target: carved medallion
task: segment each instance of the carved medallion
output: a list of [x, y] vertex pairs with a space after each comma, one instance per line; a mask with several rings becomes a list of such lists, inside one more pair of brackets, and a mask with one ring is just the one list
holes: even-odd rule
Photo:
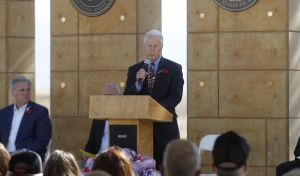
[[235, 11], [233, 12], [242, 11], [250, 8], [257, 2], [259, 1], [257, 0], [214, 0], [216, 4], [217, 4], [224, 9], [230, 11]]
[[113, 4], [115, 0], [70, 0], [71, 3], [76, 10], [80, 13], [86, 16], [98, 16], [103, 14], [109, 10]]

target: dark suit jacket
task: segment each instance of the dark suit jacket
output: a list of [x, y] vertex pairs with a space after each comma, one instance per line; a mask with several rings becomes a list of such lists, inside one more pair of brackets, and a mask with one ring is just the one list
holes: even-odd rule
[[94, 119], [92, 123], [92, 126], [90, 132], [89, 138], [85, 147], [85, 151], [89, 152], [90, 153], [97, 154], [100, 148], [102, 141], [102, 137], [104, 133], [105, 125], [105, 120], [100, 120]]
[[[30, 114], [24, 113], [23, 117], [20, 124], [15, 143], [17, 151], [19, 149], [25, 148], [29, 150], [33, 151], [37, 153], [41, 156], [42, 160], [44, 160], [46, 150], [49, 142], [51, 138], [52, 130], [52, 126], [49, 117], [48, 109], [42, 106], [30, 101], [27, 106], [26, 109], [29, 107], [32, 110]], [[11, 129], [14, 111], [14, 103], [0, 110], [0, 142], [6, 146], [8, 143], [9, 136]]]
[[[170, 60], [161, 57], [155, 80], [154, 85], [152, 92], [152, 98], [173, 114], [173, 122], [155, 122], [153, 127], [154, 129], [154, 137], [160, 145], [165, 145], [171, 140], [179, 137], [179, 133], [177, 121], [177, 115], [175, 111], [175, 107], [180, 103], [182, 96], [184, 80], [183, 81], [182, 66]], [[142, 62], [129, 67], [127, 77], [126, 86], [124, 91], [124, 95], [148, 95], [148, 80], [146, 76], [142, 86], [141, 90], [137, 94], [135, 85], [136, 79], [136, 73], [142, 68], [144, 63]], [[159, 72], [163, 69], [167, 69], [168, 71], [167, 73]]]

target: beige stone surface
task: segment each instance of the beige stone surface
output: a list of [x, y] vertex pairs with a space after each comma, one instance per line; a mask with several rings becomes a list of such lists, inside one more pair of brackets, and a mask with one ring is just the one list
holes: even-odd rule
[[76, 36], [61, 36], [59, 37], [52, 37], [51, 40], [51, 70], [54, 71], [74, 71], [78, 70], [78, 37]]
[[64, 117], [77, 117], [78, 115], [79, 108], [78, 103], [78, 73], [76, 72], [52, 72], [51, 75], [51, 118]]
[[[249, 160], [250, 166], [266, 166], [266, 135], [264, 135], [266, 128], [266, 122], [264, 119], [260, 119], [226, 118], [192, 118], [188, 117], [188, 127], [187, 132], [188, 134], [187, 139], [192, 141], [199, 145], [200, 141], [205, 135], [210, 134], [221, 134], [227, 131], [232, 130], [242, 135], [247, 141], [251, 147], [251, 151], [249, 155]], [[208, 165], [212, 163], [212, 158], [210, 153], [209, 153], [202, 156], [202, 163]]]
[[6, 87], [8, 87], [6, 78], [7, 74], [3, 73], [0, 73], [0, 86], [2, 90], [1, 92], [0, 90], [0, 109], [6, 106], [7, 104], [7, 96], [8, 98], [7, 94], [8, 90], [7, 90], [8, 88]]
[[[190, 32], [213, 32], [218, 31], [218, 6], [214, 1], [210, 0], [200, 0], [202, 1], [196, 0], [191, 0], [187, 1], [187, 31]], [[200, 13], [203, 13], [205, 17], [204, 18], [200, 18]]]
[[276, 174], [276, 167], [267, 167], [267, 176], [275, 176]]
[[218, 67], [218, 35], [215, 33], [191, 33], [193, 34], [188, 34], [188, 49], [187, 47], [188, 53], [188, 70], [216, 70]]
[[286, 45], [286, 32], [255, 33], [250, 33], [222, 33], [218, 36], [220, 37], [219, 50], [220, 69], [224, 70], [233, 69], [242, 69], [246, 70], [253, 69], [286, 69], [286, 54], [287, 50]]
[[[300, 33], [296, 32], [289, 32], [289, 69], [296, 70], [300, 70], [300, 63], [299, 65], [300, 59], [300, 49], [299, 51], [300, 45]], [[300, 17], [299, 20], [300, 22]]]
[[[78, 13], [73, 7], [70, 1], [68, 0], [51, 0], [51, 35], [61, 35], [74, 34], [78, 34]], [[62, 18], [65, 18], [65, 22], [62, 22]]]
[[92, 36], [79, 36], [79, 70], [126, 70], [127, 72], [129, 66], [136, 63], [136, 35], [96, 35]]
[[281, 118], [286, 116], [286, 107], [287, 101], [286, 92], [287, 94], [286, 85], [286, 71], [220, 71], [219, 74], [219, 117], [258, 117], [263, 118], [270, 117]]
[[156, 29], [161, 31], [161, 27], [162, 19], [161, 21], [162, 11], [162, 4], [161, 0], [150, 0], [152, 1], [146, 0], [139, 0], [137, 1], [136, 1], [138, 5], [137, 13], [138, 29], [138, 33], [145, 33], [153, 29]]
[[138, 52], [138, 62], [145, 60], [147, 58], [146, 53], [144, 41], [144, 38], [145, 34], [141, 34], [137, 35], [138, 37], [138, 43], [139, 41], [137, 50]]
[[[249, 168], [249, 174], [248, 172], [247, 176], [266, 176], [267, 172], [267, 168], [265, 167], [253, 167], [255, 166]], [[273, 176], [275, 176], [274, 174]]]
[[279, 165], [281, 163], [286, 161], [287, 138], [286, 131], [287, 120], [285, 118], [283, 119], [267, 119], [267, 134], [266, 132], [267, 140], [267, 166], [271, 166], [275, 167]]
[[300, 31], [300, 1], [298, 0], [290, 0], [288, 1], [289, 5], [289, 10], [288, 8], [289, 14], [289, 30], [294, 31]]
[[12, 80], [18, 76], [24, 76], [30, 80], [31, 82], [31, 100], [34, 101], [35, 101], [35, 74], [33, 73], [9, 73], [8, 76], [8, 81], [6, 86], [7, 86], [8, 103], [8, 105], [11, 104], [15, 103], [15, 99], [14, 98], [11, 94], [10, 87], [9, 87]]
[[68, 151], [75, 155], [76, 160], [80, 160], [82, 156], [82, 155], [79, 151], [79, 149], [83, 149], [83, 151], [88, 140], [90, 130], [92, 122], [93, 119], [85, 118], [71, 118], [59, 117], [57, 118], [51, 118], [52, 126], [52, 131], [53, 131], [51, 139], [52, 139], [52, 143], [51, 145], [50, 152], [52, 152], [57, 149], [62, 150]]
[[100, 71], [96, 72], [80, 72], [79, 75], [79, 96], [78, 94], [79, 100], [79, 116], [88, 116], [89, 111], [90, 95], [100, 95], [102, 94], [102, 90], [105, 85], [111, 82], [115, 83], [119, 85], [121, 89], [121, 93], [123, 93], [124, 89], [125, 88], [120, 86], [121, 82], [125, 83], [126, 85], [126, 81], [127, 77], [126, 78], [127, 71]]
[[300, 79], [300, 71], [289, 71], [289, 117], [293, 118], [294, 117], [300, 117], [300, 101], [299, 103], [300, 95], [299, 89]]
[[6, 49], [5, 42], [5, 38], [0, 38], [0, 72], [4, 72], [7, 71], [7, 67], [6, 62], [7, 64], [6, 59]]
[[5, 1], [0, 1], [0, 25], [1, 23], [0, 28], [0, 37], [4, 37], [6, 34], [5, 27], [6, 25], [5, 26], [6, 20], [6, 15], [5, 11], [6, 13], [5, 9], [6, 9], [5, 5]]
[[[128, 0], [124, 1], [115, 1], [111, 8], [105, 13], [99, 16], [91, 18], [83, 15], [79, 14], [79, 34], [99, 34], [128, 33], [136, 33], [136, 24], [137, 26], [136, 15], [136, 0]], [[126, 17], [125, 18], [122, 22], [121, 17], [122, 16]]]
[[[215, 71], [205, 71], [207, 72], [201, 71], [189, 71], [188, 74], [188, 86], [188, 106], [187, 111], [188, 117], [218, 117], [218, 73]], [[204, 87], [200, 87], [200, 82], [204, 82]]]
[[8, 4], [7, 9], [8, 7], [7, 12], [8, 16], [7, 21], [8, 27], [7, 32], [9, 36], [26, 37], [34, 37], [35, 35], [35, 20], [34, 1], [7, 1]]
[[[254, 6], [247, 10], [235, 13], [219, 8], [219, 30], [222, 31], [275, 31], [286, 30], [287, 1], [282, 0], [265, 0], [261, 1], [258, 1]], [[267, 15], [269, 11], [274, 14], [270, 17]]]
[[8, 53], [8, 71], [11, 72], [24, 72], [26, 73], [31, 72], [31, 73], [35, 72], [35, 43], [34, 38], [8, 38], [8, 49], [7, 47]]
[[286, 161], [290, 160], [294, 160], [295, 158], [294, 153], [293, 153], [295, 148], [297, 144], [298, 138], [299, 140], [300, 123], [300, 118], [290, 118], [289, 121], [289, 126], [288, 124], [289, 129], [288, 133], [288, 137], [289, 143], [288, 141], [289, 149], [289, 157]]

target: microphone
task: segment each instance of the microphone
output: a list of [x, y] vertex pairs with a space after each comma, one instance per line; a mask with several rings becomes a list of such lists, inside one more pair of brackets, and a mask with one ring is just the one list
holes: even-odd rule
[[[150, 58], [149, 60], [148, 58], [144, 60], [143, 70], [144, 69], [146, 72], [146, 68], [147, 69], [149, 64], [151, 63]], [[140, 78], [138, 80], [138, 84], [141, 84], [143, 80], [144, 79]]]

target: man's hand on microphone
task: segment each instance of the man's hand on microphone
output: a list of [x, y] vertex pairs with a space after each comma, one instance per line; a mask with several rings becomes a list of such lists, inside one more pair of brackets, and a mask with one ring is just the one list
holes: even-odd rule
[[[140, 85], [141, 85], [145, 78], [147, 74], [143, 68], [141, 68], [136, 74], [137, 84]], [[140, 77], [142, 80], [142, 81], [140, 84], [138, 81]]]

